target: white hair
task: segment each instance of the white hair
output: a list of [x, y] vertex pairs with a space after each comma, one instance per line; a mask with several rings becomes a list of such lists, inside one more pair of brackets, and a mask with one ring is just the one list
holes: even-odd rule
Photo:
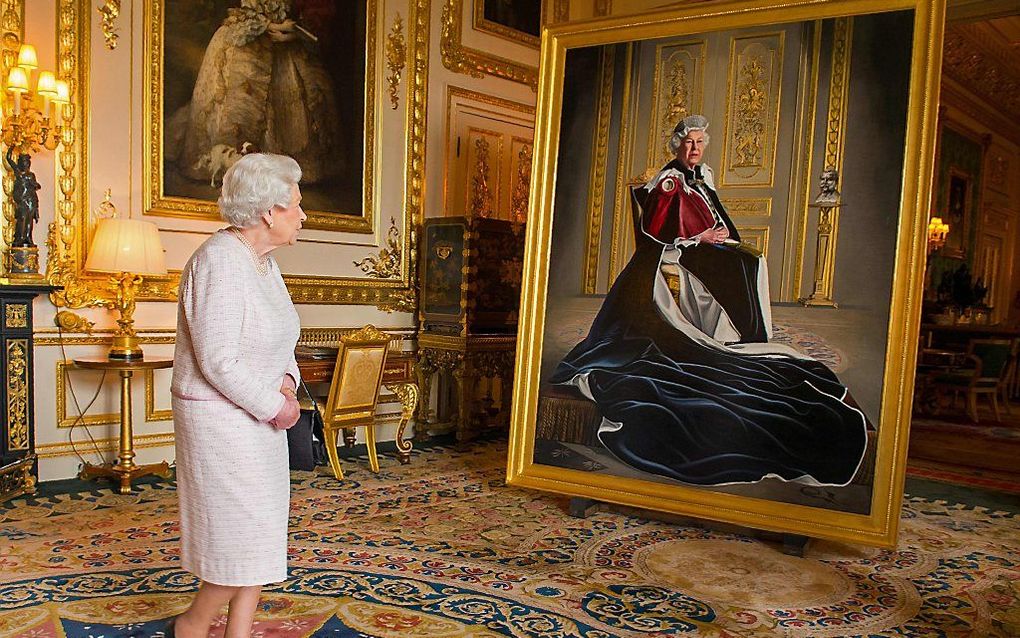
[[293, 188], [300, 181], [302, 173], [298, 163], [289, 156], [270, 154], [252, 153], [243, 156], [225, 172], [218, 204], [221, 217], [230, 224], [239, 228], [255, 226], [262, 214], [277, 206], [289, 207]]
[[673, 134], [669, 141], [669, 149], [675, 155], [680, 149], [684, 140], [693, 131], [701, 131], [704, 135], [704, 145], [707, 147], [710, 138], [707, 130], [709, 122], [707, 118], [702, 115], [691, 115], [682, 119], [676, 126]]

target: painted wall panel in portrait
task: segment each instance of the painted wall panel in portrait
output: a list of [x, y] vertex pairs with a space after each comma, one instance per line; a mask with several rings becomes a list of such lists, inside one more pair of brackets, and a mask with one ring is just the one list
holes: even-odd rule
[[224, 172], [243, 152], [255, 151], [279, 153], [293, 156], [301, 166], [304, 208], [312, 212], [309, 226], [337, 230], [368, 230], [371, 178], [365, 159], [371, 157], [371, 126], [366, 127], [366, 113], [373, 113], [365, 92], [375, 95], [366, 82], [367, 58], [373, 57], [366, 40], [368, 15], [375, 16], [375, 0], [344, 2], [340, 0], [150, 0], [150, 15], [162, 18], [161, 32], [151, 40], [149, 58], [162, 67], [150, 69], [153, 93], [161, 100], [151, 116], [152, 152], [159, 178], [151, 181], [160, 191], [152, 194], [154, 213], [189, 216], [209, 215]]
[[[620, 39], [600, 32], [606, 43], [590, 45], [591, 36], [556, 27], [542, 54], [562, 61], [562, 81], [544, 83], [539, 102], [553, 124], [537, 133], [537, 166], [549, 166], [548, 192], [538, 194], [545, 226], [529, 225], [529, 259], [525, 275], [523, 341], [540, 346], [520, 346], [515, 393], [515, 431], [508, 475], [513, 483], [632, 504], [820, 535], [886, 543], [896, 523], [889, 519], [889, 487], [902, 460], [904, 358], [912, 358], [912, 339], [901, 339], [907, 287], [918, 281], [917, 272], [896, 270], [920, 213], [914, 197], [924, 180], [902, 178], [932, 167], [910, 159], [911, 127], [931, 126], [931, 114], [910, 98], [929, 77], [925, 63], [911, 59], [915, 38], [929, 38], [928, 11], [902, 10], [844, 18], [833, 12], [810, 21], [769, 20], [766, 12], [744, 24], [723, 21], [723, 7], [715, 28], [697, 32], [666, 20], [644, 38], [627, 37], [619, 20]], [[814, 307], [778, 302], [770, 295], [769, 271], [788, 269], [789, 242], [814, 241], [815, 228], [803, 238], [788, 232], [814, 210], [743, 186], [789, 194], [794, 181], [809, 180], [811, 201], [821, 196], [818, 175], [836, 160], [845, 170], [834, 206], [845, 218], [834, 251], [836, 276], [863, 267], [874, 284], [845, 292], [851, 303]], [[671, 158], [658, 165], [664, 103], [663, 52], [679, 43], [705, 43], [704, 64], [721, 83], [705, 77], [703, 112], [678, 114]], [[602, 161], [590, 143], [606, 120], [625, 160], [605, 165], [606, 198], [625, 202], [613, 231], [632, 235], [634, 248], [625, 254], [592, 259], [589, 193], [593, 162]], [[607, 268], [613, 257], [625, 263], [605, 294], [592, 294], [589, 270]], [[634, 62], [616, 66], [611, 87], [601, 86], [592, 70], [607, 56]], [[793, 167], [788, 158], [813, 156], [791, 146], [816, 144], [835, 140], [838, 158], [821, 153]], [[824, 65], [818, 78], [803, 67], [838, 49], [846, 63]], [[599, 91], [613, 91], [612, 114], [600, 113]], [[627, 144], [652, 139], [648, 153], [634, 153]], [[876, 167], [873, 150], [876, 139], [887, 144]], [[881, 65], [867, 63], [881, 43]], [[652, 109], [639, 102], [642, 94], [653, 94]], [[843, 113], [835, 122], [825, 116], [831, 109]]]

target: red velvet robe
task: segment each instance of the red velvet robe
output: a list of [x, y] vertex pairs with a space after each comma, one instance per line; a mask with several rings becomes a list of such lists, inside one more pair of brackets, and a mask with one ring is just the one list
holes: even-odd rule
[[686, 192], [681, 183], [681, 177], [669, 176], [662, 179], [648, 195], [644, 204], [645, 229], [651, 236], [664, 243], [672, 243], [675, 238], [689, 239], [716, 225], [717, 221], [702, 196], [694, 191]]

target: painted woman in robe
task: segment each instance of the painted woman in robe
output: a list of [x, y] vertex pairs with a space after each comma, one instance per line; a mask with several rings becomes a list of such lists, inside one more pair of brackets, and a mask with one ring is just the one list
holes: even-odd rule
[[[867, 420], [835, 375], [826, 366], [787, 346], [767, 342], [772, 332], [765, 259], [741, 246], [738, 233], [715, 192], [710, 168], [700, 163], [708, 139], [706, 118], [692, 115], [677, 125], [670, 145], [677, 157], [643, 188], [633, 193], [642, 205], [638, 245], [633, 257], [611, 288], [586, 338], [566, 355], [553, 374], [552, 383], [572, 386], [597, 404], [603, 417], [597, 438], [616, 457], [634, 468], [690, 484], [707, 486], [757, 482], [769, 477], [812, 485], [846, 486], [861, 466], [867, 443]], [[674, 296], [665, 277], [677, 277], [680, 292]]]
[[173, 115], [168, 123], [171, 141], [166, 148], [167, 159], [176, 163], [179, 171], [193, 180], [209, 180], [209, 169], [198, 160], [225, 148], [241, 150], [245, 142], [258, 151], [292, 156], [303, 168], [303, 184], [321, 182], [342, 172], [345, 164], [335, 151], [341, 128], [333, 83], [319, 56], [319, 39], [329, 37], [329, 33], [314, 33], [317, 24], [328, 24], [322, 14], [336, 11], [335, 3], [314, 0], [241, 0], [239, 7], [231, 8], [206, 48], [190, 102]]

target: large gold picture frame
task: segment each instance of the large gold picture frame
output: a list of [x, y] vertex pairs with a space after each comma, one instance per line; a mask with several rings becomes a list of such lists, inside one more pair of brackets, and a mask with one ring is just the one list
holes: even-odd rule
[[[106, 305], [116, 296], [106, 277], [84, 272], [84, 265], [92, 232], [92, 221], [88, 203], [89, 165], [89, 95], [93, 9], [89, 0], [57, 0], [57, 67], [60, 78], [69, 82], [72, 103], [63, 110], [62, 144], [58, 151], [55, 217], [47, 235], [46, 280], [63, 288], [49, 295], [57, 307], [79, 308]], [[289, 290], [296, 303], [375, 305], [387, 311], [412, 312], [415, 306], [414, 273], [415, 227], [423, 216], [424, 150], [429, 39], [428, 35], [430, 0], [406, 0], [407, 30], [407, 64], [404, 143], [401, 148], [404, 163], [403, 218], [393, 249], [400, 252], [395, 273], [387, 278], [329, 277], [309, 275], [283, 275]], [[146, 278], [137, 293], [140, 301], [176, 301], [180, 273], [173, 271], [165, 278]], [[380, 136], [371, 136], [372, 145], [365, 148], [366, 168], [371, 162], [374, 174], [380, 162], [367, 159], [380, 157]], [[375, 43], [376, 16], [370, 16], [367, 42]], [[358, 218], [357, 224], [370, 229], [379, 215], [373, 211], [372, 217]], [[366, 126], [375, 119], [378, 107], [366, 112]], [[384, 0], [366, 0], [371, 7], [381, 8]], [[151, 132], [152, 112], [147, 113], [146, 130]], [[145, 8], [162, 7], [165, 0], [146, 0], [157, 3]], [[378, 87], [369, 82], [365, 90], [376, 94]], [[145, 138], [146, 150], [151, 151], [151, 139]], [[377, 193], [378, 188], [365, 188], [365, 193]], [[367, 59], [373, 59], [373, 52], [366, 52]], [[143, 178], [151, 185], [148, 171]], [[155, 19], [150, 10], [145, 19]], [[379, 79], [374, 72], [366, 77]], [[146, 172], [152, 165], [145, 161]]]
[[[613, 503], [691, 516], [767, 530], [887, 547], [896, 543], [903, 490], [924, 266], [925, 234], [932, 173], [941, 49], [945, 9], [943, 0], [835, 0], [828, 2], [797, 0], [790, 2], [721, 2], [630, 18], [603, 19], [553, 26], [543, 33], [531, 203], [527, 235], [507, 477], [508, 484]], [[576, 109], [581, 91], [590, 93], [591, 122], [598, 122], [598, 81], [572, 88], [567, 61], [578, 50], [615, 46], [625, 49], [628, 62], [634, 43], [728, 31], [742, 38], [746, 31], [767, 33], [797, 22], [838, 32], [850, 20], [878, 22], [892, 15], [907, 35], [901, 41], [904, 83], [901, 96], [903, 129], [890, 134], [891, 171], [901, 188], [888, 194], [890, 237], [881, 256], [888, 294], [880, 299], [881, 356], [873, 364], [876, 391], [869, 435], [873, 452], [868, 469], [870, 495], [861, 511], [815, 506], [691, 484], [639, 472], [577, 466], [536, 460], [537, 428], [541, 419], [539, 398], [548, 389], [548, 372], [543, 370], [543, 354], [552, 332], [564, 330], [556, 320], [547, 325], [550, 310], [563, 306], [553, 287], [565, 287], [561, 258], [572, 250], [577, 256], [577, 298], [584, 297], [585, 203], [573, 204], [567, 216], [561, 215], [557, 198], [567, 177], [587, 174], [584, 152], [569, 144], [568, 135], [577, 135], [576, 121], [568, 121], [568, 107]], [[814, 128], [815, 145], [823, 148], [832, 131]], [[566, 246], [562, 229], [569, 229], [582, 245]], [[599, 65], [584, 57], [593, 79], [597, 80]], [[718, 136], [725, 137], [725, 127], [719, 122], [710, 130]], [[852, 246], [849, 230], [839, 240]], [[571, 157], [561, 157], [560, 148], [571, 148]], [[828, 313], [845, 312], [842, 308], [819, 310]], [[798, 312], [810, 313], [817, 309], [800, 307]], [[575, 191], [588, 192], [583, 182]], [[573, 165], [573, 173], [560, 172]], [[841, 140], [846, 131], [834, 133]]]
[[[145, 4], [145, 84], [149, 89], [145, 107], [144, 190], [146, 214], [217, 221], [216, 186], [184, 176], [174, 165], [190, 166], [195, 158], [182, 156], [177, 163], [168, 161], [170, 154], [188, 146], [183, 139], [171, 143], [175, 127], [188, 129], [188, 122], [174, 122], [182, 104], [192, 103], [191, 91], [200, 92], [196, 80], [190, 73], [200, 73], [193, 56], [185, 54], [198, 47], [204, 47], [208, 58], [212, 55], [214, 43], [225, 39], [213, 37], [212, 43], [207, 39], [220, 21], [210, 14], [210, 8], [190, 1], [169, 3], [165, 0], [147, 0]], [[378, 28], [377, 17], [381, 0], [360, 0], [364, 7], [364, 33], [353, 33], [355, 49], [364, 49], [364, 65], [350, 77], [333, 77], [332, 94], [319, 108], [329, 104], [331, 111], [311, 113], [311, 117], [329, 121], [312, 122], [311, 126], [317, 131], [336, 126], [339, 137], [329, 159], [315, 160], [325, 166], [343, 161], [344, 157], [355, 157], [354, 170], [340, 170], [341, 179], [349, 172], [354, 179], [339, 190], [360, 189], [357, 197], [351, 198], [344, 193], [336, 193], [337, 186], [322, 188], [313, 182], [304, 184], [307, 220], [305, 228], [364, 233], [373, 233], [374, 203], [377, 78], [376, 44]], [[334, 66], [346, 64], [345, 59], [361, 60], [359, 56], [342, 56], [328, 47], [350, 48], [352, 42], [333, 43], [329, 33], [319, 34], [310, 57], [326, 76], [335, 75]], [[181, 16], [202, 16], [209, 25], [203, 30], [194, 25], [189, 29], [180, 28]], [[336, 19], [345, 24], [357, 24], [345, 8], [338, 5]], [[214, 4], [219, 12], [240, 5], [232, 0], [222, 0]], [[348, 109], [342, 101], [347, 94], [364, 100]], [[291, 90], [300, 94], [300, 84], [292, 87], [269, 87], [270, 92]], [[342, 84], [348, 82], [363, 88], [364, 92], [346, 90]], [[361, 124], [351, 125], [344, 121], [353, 114], [361, 118]], [[217, 161], [214, 147], [204, 159], [211, 163]], [[167, 73], [167, 65], [178, 64], [177, 73]], [[350, 201], [345, 204], [336, 204], [335, 199], [341, 195]], [[222, 75], [232, 72], [224, 65], [220, 82], [230, 82]], [[201, 57], [202, 68], [216, 64]], [[244, 140], [233, 140], [235, 152]], [[247, 82], [258, 82], [259, 78], [249, 78]], [[181, 15], [168, 15], [171, 10]]]

